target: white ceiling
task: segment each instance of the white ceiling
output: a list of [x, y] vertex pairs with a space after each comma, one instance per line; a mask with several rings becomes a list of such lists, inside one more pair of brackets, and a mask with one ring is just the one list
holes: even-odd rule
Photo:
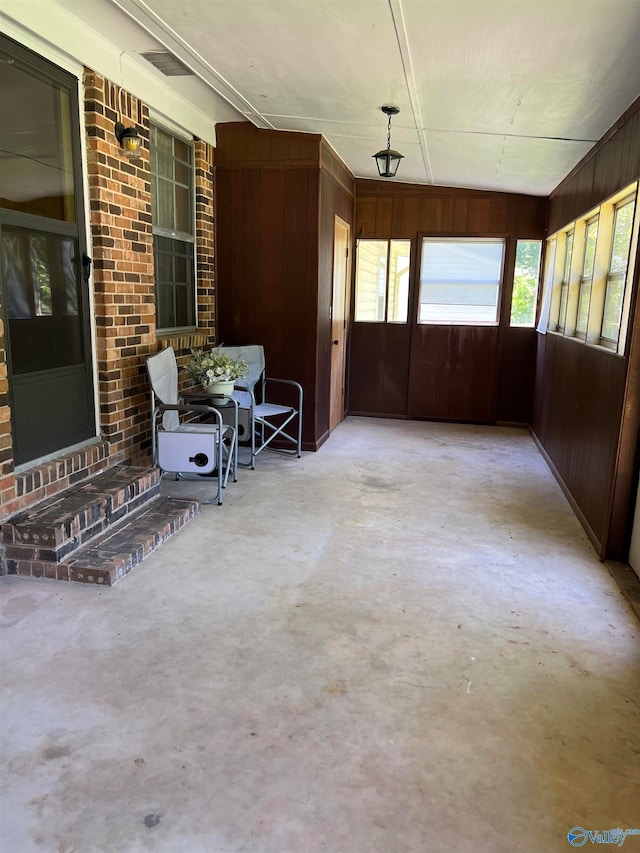
[[[322, 133], [356, 177], [378, 177], [372, 155], [386, 144], [386, 118], [378, 108], [389, 103], [401, 109], [392, 124], [392, 146], [405, 154], [396, 179], [405, 182], [459, 186], [547, 195], [640, 94], [640, 0], [145, 0], [55, 0], [58, 5], [95, 28], [126, 55], [187, 97], [194, 85], [211, 87], [226, 103], [211, 120], [247, 119], [259, 127]], [[193, 70], [197, 78], [164, 77], [138, 54], [153, 47], [166, 47]]]

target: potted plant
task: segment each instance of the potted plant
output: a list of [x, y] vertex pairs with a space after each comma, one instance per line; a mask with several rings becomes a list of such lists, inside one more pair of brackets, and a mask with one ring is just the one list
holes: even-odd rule
[[192, 381], [199, 384], [210, 394], [217, 396], [231, 396], [236, 379], [245, 377], [248, 371], [248, 366], [245, 361], [232, 358], [219, 347], [215, 347], [210, 351], [192, 350], [190, 358], [186, 365], [185, 370]]

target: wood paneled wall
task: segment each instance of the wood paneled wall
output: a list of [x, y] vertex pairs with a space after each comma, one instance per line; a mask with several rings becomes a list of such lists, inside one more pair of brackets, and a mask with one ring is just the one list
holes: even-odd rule
[[[640, 418], [640, 389], [634, 377], [640, 370], [640, 320], [637, 296], [639, 271], [637, 261], [631, 315], [631, 332], [624, 357], [551, 332], [538, 338], [533, 424], [534, 433], [601, 557], [624, 559], [628, 545], [629, 519]], [[640, 176], [640, 102], [635, 103], [550, 196], [549, 234], [565, 226]]]
[[304, 386], [303, 443], [306, 449], [315, 449], [328, 434], [329, 412], [330, 341], [329, 308], [332, 300], [333, 224], [335, 213], [351, 224], [353, 220], [353, 178], [317, 135], [260, 130], [245, 122], [218, 125], [216, 129], [217, 276], [218, 340], [230, 344], [261, 343], [265, 348], [268, 372], [273, 377], [296, 379]]
[[[356, 237], [379, 239], [408, 239], [412, 241], [411, 299], [410, 321], [407, 325], [355, 324], [351, 333], [349, 411], [369, 414], [483, 422], [529, 422], [535, 362], [535, 333], [533, 329], [509, 329], [510, 292], [516, 239], [544, 239], [547, 210], [546, 198], [443, 187], [428, 187], [359, 179], [356, 183]], [[440, 326], [414, 323], [418, 299], [419, 253], [423, 235], [464, 236], [500, 236], [508, 240], [503, 282], [500, 326]]]
[[612, 195], [638, 178], [640, 174], [640, 98], [638, 98], [605, 135], [550, 195], [548, 234], [550, 235], [595, 207]]

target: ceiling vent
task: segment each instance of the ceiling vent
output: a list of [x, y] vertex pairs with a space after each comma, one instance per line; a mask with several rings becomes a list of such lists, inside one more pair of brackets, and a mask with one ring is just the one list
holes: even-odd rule
[[167, 51], [153, 51], [141, 53], [141, 56], [149, 62], [166, 76], [195, 76], [193, 72], [173, 54]]

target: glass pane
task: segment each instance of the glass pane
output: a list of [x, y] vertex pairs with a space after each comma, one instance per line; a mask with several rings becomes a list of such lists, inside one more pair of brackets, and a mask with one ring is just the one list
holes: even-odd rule
[[610, 274], [625, 272], [628, 264], [629, 251], [630, 245], [635, 201], [632, 200], [622, 206], [617, 208], [615, 212], [614, 227], [614, 231], [610, 269]]
[[424, 238], [421, 264], [419, 322], [460, 323], [493, 323], [497, 322], [498, 298], [504, 250], [504, 240], [460, 239], [440, 239]]
[[151, 145], [152, 153], [152, 167], [157, 175], [173, 180], [173, 152], [172, 137], [156, 127], [152, 127]]
[[358, 242], [356, 257], [356, 275], [355, 322], [385, 322], [385, 304], [387, 273], [387, 256], [388, 244], [386, 240], [362, 240]]
[[598, 227], [598, 220], [596, 219], [587, 224], [585, 242], [585, 252], [583, 270], [583, 277], [591, 277], [593, 273]]
[[576, 333], [580, 335], [586, 335], [589, 310], [591, 291], [591, 278], [583, 279], [581, 283], [579, 295], [578, 314], [576, 324]]
[[0, 170], [0, 207], [68, 222], [75, 222], [74, 183], [69, 92], [54, 81], [41, 79], [14, 58], [0, 50], [0, 151], [2, 155], [2, 166]]
[[177, 327], [189, 325], [189, 321], [191, 305], [191, 296], [192, 290], [186, 285], [176, 285], [175, 292], [176, 316], [174, 325]]
[[605, 304], [601, 334], [602, 339], [617, 343], [618, 342], [622, 312], [625, 286], [625, 281], [623, 277], [617, 277], [608, 280], [606, 289]]
[[563, 276], [563, 281], [568, 283], [570, 275], [573, 245], [574, 233], [572, 232], [566, 236], [565, 261]]
[[563, 329], [566, 323], [567, 302], [568, 296], [568, 284], [563, 282], [561, 289], [560, 309], [559, 311], [558, 328]]
[[183, 162], [176, 160], [175, 163], [175, 178], [176, 182], [189, 186], [191, 182], [190, 178], [191, 172], [191, 167]]
[[191, 194], [188, 188], [182, 187], [176, 184], [175, 189], [176, 219], [175, 230], [186, 234], [192, 234], [192, 221]]
[[194, 261], [194, 244], [165, 237], [154, 236], [154, 251], [156, 286], [157, 327], [163, 329], [195, 326], [195, 310], [194, 306], [195, 290]]
[[539, 274], [542, 245], [541, 241], [526, 241], [518, 240], [517, 245], [511, 307], [510, 325], [516, 326], [532, 327], [535, 323]]
[[389, 255], [388, 312], [387, 321], [406, 323], [408, 319], [410, 253], [411, 243], [407, 240], [391, 240]]
[[173, 285], [157, 284], [156, 288], [157, 308], [157, 324], [158, 328], [172, 328], [176, 326], [175, 320], [174, 303], [174, 290]]
[[2, 230], [2, 272], [6, 304], [6, 313], [10, 328], [12, 370], [15, 375], [83, 363], [81, 320], [78, 313], [77, 242], [72, 238], [4, 226]]
[[156, 190], [157, 194], [154, 207], [156, 216], [153, 220], [153, 226], [170, 230], [175, 230], [173, 183], [163, 178], [158, 178]]
[[191, 146], [184, 141], [176, 137], [173, 138], [174, 148], [174, 156], [178, 159], [190, 164], [192, 163], [191, 150]]

